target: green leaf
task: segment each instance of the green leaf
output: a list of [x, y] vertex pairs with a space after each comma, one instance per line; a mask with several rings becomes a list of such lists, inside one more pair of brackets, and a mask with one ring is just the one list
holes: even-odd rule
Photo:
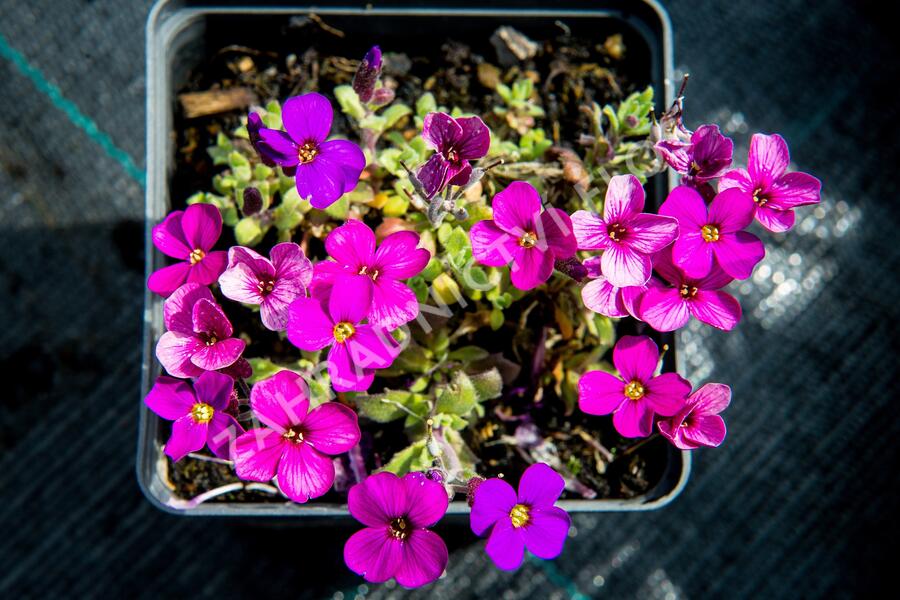
[[361, 103], [357, 94], [350, 85], [342, 85], [334, 88], [334, 94], [343, 112], [355, 120], [360, 122], [366, 115], [366, 111]]
[[379, 423], [387, 423], [402, 418], [408, 414], [400, 406], [412, 405], [413, 396], [412, 392], [387, 390], [386, 393], [356, 396], [355, 401], [361, 414]]
[[416, 102], [416, 115], [423, 119], [427, 114], [437, 111], [437, 106], [435, 98], [431, 92], [427, 92], [420, 97]]
[[381, 114], [385, 122], [384, 129], [388, 129], [394, 126], [403, 118], [412, 113], [412, 109], [408, 106], [404, 104], [394, 103], [383, 111]]
[[444, 268], [442, 263], [439, 259], [432, 257], [420, 275], [426, 281], [432, 281], [443, 272]]
[[499, 308], [495, 307], [491, 312], [490, 319], [490, 325], [492, 329], [496, 331], [501, 328], [505, 321], [503, 313]]
[[382, 133], [387, 127], [385, 118], [378, 115], [368, 115], [359, 121], [359, 127], [372, 131], [378, 134]]
[[496, 367], [492, 367], [490, 370], [470, 376], [470, 380], [475, 390], [477, 396], [478, 402], [482, 402], [499, 397], [502, 393], [503, 383], [501, 375]]
[[465, 249], [469, 247], [469, 240], [468, 236], [462, 227], [456, 226], [446, 238], [443, 244], [448, 253], [452, 255], [456, 255]]
[[508, 86], [502, 83], [498, 83], [496, 87], [497, 92], [504, 101], [504, 102], [509, 103], [512, 99], [513, 96], [512, 91]]
[[461, 416], [467, 415], [474, 407], [477, 401], [477, 396], [475, 388], [471, 380], [468, 375], [461, 371], [456, 371], [454, 374], [450, 384], [440, 389], [437, 395], [435, 409], [437, 413], [453, 414]]
[[407, 211], [409, 207], [409, 201], [404, 195], [391, 195], [381, 210], [384, 215], [390, 217], [399, 217], [404, 215]]
[[429, 290], [428, 284], [426, 282], [421, 276], [417, 276], [407, 280], [407, 284], [414, 292], [419, 303], [425, 303], [428, 298]]
[[406, 474], [412, 471], [420, 471], [431, 467], [432, 463], [432, 458], [426, 447], [426, 440], [419, 440], [407, 447], [395, 453], [391, 460], [380, 470], [391, 472], [401, 477]]
[[464, 346], [449, 353], [448, 358], [449, 360], [458, 361], [466, 363], [481, 360], [488, 357], [489, 353], [481, 347], [475, 346]]
[[238, 244], [244, 246], [254, 246], [260, 242], [264, 236], [265, 232], [262, 228], [258, 219], [254, 217], [246, 217], [238, 221], [234, 228], [235, 238]]
[[323, 210], [325, 213], [334, 218], [343, 220], [346, 219], [349, 208], [349, 200], [346, 194], [345, 194], [335, 202]]
[[239, 152], [233, 151], [228, 155], [228, 163], [232, 170], [233, 176], [239, 181], [246, 182], [250, 180], [252, 175], [249, 160]]
[[247, 359], [251, 366], [253, 371], [251, 377], [247, 378], [246, 382], [251, 385], [257, 382], [268, 378], [274, 375], [285, 368], [280, 366], [279, 366], [272, 362], [271, 360], [263, 358], [249, 358]]

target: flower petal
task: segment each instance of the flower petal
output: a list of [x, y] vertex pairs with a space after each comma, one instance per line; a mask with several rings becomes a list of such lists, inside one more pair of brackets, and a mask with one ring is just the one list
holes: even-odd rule
[[227, 266], [229, 269], [239, 264], [244, 264], [249, 267], [254, 273], [267, 275], [271, 277], [275, 276], [275, 268], [269, 260], [251, 248], [240, 246], [233, 246], [228, 251], [228, 261]]
[[710, 447], [718, 447], [723, 442], [726, 435], [726, 426], [723, 419], [718, 415], [701, 416], [696, 419], [696, 424], [692, 424], [681, 429], [684, 440], [694, 444], [695, 446]]
[[646, 284], [652, 273], [652, 263], [649, 257], [628, 247], [613, 243], [601, 255], [601, 267], [602, 271], [612, 285], [619, 287], [638, 286]]
[[171, 435], [166, 443], [164, 452], [176, 463], [187, 454], [201, 449], [206, 446], [208, 423], [197, 423], [189, 413], [173, 422]]
[[380, 244], [375, 252], [371, 267], [377, 270], [379, 277], [388, 277], [394, 279], [406, 279], [419, 274], [429, 262], [431, 255], [428, 250], [417, 247], [420, 239], [418, 234], [410, 231], [398, 231], [386, 237]]
[[196, 366], [206, 370], [213, 370], [222, 369], [229, 366], [239, 359], [247, 344], [242, 339], [236, 338], [219, 339], [216, 343], [209, 345], [205, 345], [191, 355], [191, 362]]
[[[299, 148], [288, 133], [274, 129], [259, 127], [253, 137], [257, 139], [253, 145], [263, 160], [284, 167], [293, 167], [299, 163]], [[250, 123], [248, 118], [248, 135], [250, 132]]]
[[274, 331], [284, 331], [288, 325], [290, 305], [297, 299], [305, 297], [305, 290], [301, 283], [296, 280], [280, 280], [276, 282], [271, 292], [266, 295], [260, 306], [260, 314], [262, 322], [267, 329]]
[[197, 402], [196, 397], [190, 385], [185, 381], [166, 376], [159, 376], [153, 386], [144, 399], [145, 403], [150, 410], [159, 416], [167, 420], [173, 421], [190, 413], [192, 407]]
[[199, 376], [204, 370], [196, 366], [191, 361], [191, 356], [205, 346], [203, 342], [193, 335], [176, 331], [167, 331], [161, 336], [157, 343], [155, 353], [157, 358], [167, 372], [172, 376], [185, 378]]
[[201, 375], [194, 383], [194, 388], [197, 401], [205, 403], [209, 405], [217, 411], [225, 410], [229, 404], [234, 386], [234, 380], [226, 375], [217, 372], [209, 371]]
[[475, 535], [482, 536], [490, 527], [504, 519], [509, 520], [509, 513], [517, 502], [517, 493], [508, 482], [497, 478], [492, 478], [484, 481], [476, 489], [470, 515], [470, 527]]
[[446, 568], [448, 561], [448, 549], [442, 538], [432, 531], [419, 529], [413, 530], [401, 546], [402, 550], [402, 557], [395, 573], [395, 578], [398, 584], [410, 588], [416, 588], [432, 582], [439, 578]]
[[352, 516], [365, 525], [372, 527], [376, 527], [388, 525], [392, 519], [404, 516], [409, 505], [406, 495], [406, 487], [398, 476], [390, 472], [380, 472], [371, 475], [362, 482], [353, 486], [349, 491], [348, 502], [348, 508]]
[[224, 251], [215, 251], [207, 253], [199, 262], [192, 266], [188, 274], [188, 281], [198, 283], [202, 285], [209, 285], [216, 282], [218, 278], [225, 270], [227, 263], [227, 253]]
[[699, 166], [699, 171], [692, 177], [698, 182], [704, 182], [716, 177], [731, 164], [733, 156], [733, 141], [720, 133], [718, 125], [707, 124], [698, 127], [691, 137], [693, 163]]
[[763, 207], [758, 207], [756, 211], [756, 218], [763, 227], [772, 232], [778, 233], [788, 231], [793, 227], [795, 220], [795, 213], [791, 210], [777, 210], [770, 208], [768, 205]]
[[285, 242], [274, 245], [270, 252], [271, 262], [274, 268], [277, 279], [281, 281], [288, 280], [296, 281], [305, 288], [308, 288], [311, 282], [314, 270], [311, 262], [297, 243]]
[[347, 140], [337, 139], [322, 143], [319, 147], [319, 151], [315, 160], [319, 162], [327, 162], [338, 167], [342, 173], [343, 183], [342, 193], [347, 193], [353, 190], [357, 185], [363, 170], [366, 166], [366, 158], [359, 146]]
[[591, 213], [585, 210], [577, 210], [571, 217], [573, 229], [577, 244], [578, 249], [585, 250], [597, 250], [606, 248], [611, 244], [606, 223], [598, 216]]
[[605, 197], [603, 219], [607, 223], [614, 223], [630, 219], [643, 211], [645, 202], [645, 194], [639, 180], [633, 175], [617, 175], [610, 179]]
[[672, 256], [678, 268], [682, 270], [686, 276], [693, 278], [701, 278], [706, 276], [712, 268], [713, 264], [714, 249], [722, 243], [724, 236], [717, 242], [706, 242], [703, 238], [701, 232], [697, 230], [683, 231], [673, 245], [672, 250]]
[[623, 403], [613, 416], [613, 423], [618, 433], [624, 437], [632, 438], [649, 436], [653, 428], [653, 412], [648, 403], [640, 400], [636, 401], [629, 400]]
[[549, 508], [558, 500], [565, 487], [565, 482], [561, 476], [549, 466], [543, 463], [535, 463], [527, 468], [521, 477], [518, 486], [518, 502], [525, 504], [533, 508]]
[[571, 525], [571, 520], [566, 511], [558, 507], [550, 506], [531, 510], [529, 522], [523, 529], [523, 535], [526, 548], [533, 554], [539, 558], [547, 560], [555, 558], [561, 554]]
[[747, 279], [751, 275], [754, 268], [765, 256], [765, 247], [762, 241], [753, 234], [745, 231], [738, 231], [732, 234], [724, 234], [719, 241], [712, 245], [717, 262], [727, 274], [737, 279]]
[[624, 390], [625, 384], [622, 379], [603, 371], [596, 370], [588, 372], [581, 376], [578, 386], [579, 390], [578, 400], [580, 409], [587, 414], [596, 415], [607, 415], [612, 413], [625, 401]]
[[274, 477], [285, 446], [288, 444], [279, 432], [265, 427], [248, 431], [237, 438], [234, 445], [234, 457], [236, 474], [243, 480], [263, 482], [271, 481]]
[[233, 453], [233, 447], [235, 440], [245, 432], [232, 415], [217, 410], [212, 419], [208, 424], [207, 439], [207, 445], [214, 455], [225, 460], [231, 460]]
[[344, 548], [344, 559], [347, 566], [350, 570], [364, 577], [366, 581], [373, 583], [381, 583], [393, 578], [402, 561], [403, 548], [401, 542], [392, 538], [387, 524], [380, 527], [368, 527], [354, 533], [347, 541]]
[[691, 154], [692, 147], [691, 143], [685, 141], [667, 140], [663, 140], [656, 143], [654, 148], [657, 152], [669, 166], [678, 173], [682, 174], [686, 174], [690, 171], [692, 155]]
[[730, 170], [721, 176], [718, 182], [718, 191], [721, 192], [727, 189], [736, 188], [748, 194], [752, 195], [753, 191], [753, 184], [746, 169], [739, 168]]
[[213, 296], [209, 289], [197, 283], [186, 283], [173, 292], [165, 302], [163, 310], [164, 324], [167, 330], [185, 333], [193, 333], [193, 306], [202, 298], [213, 302]]
[[790, 208], [818, 203], [820, 201], [821, 183], [817, 178], [802, 172], [796, 172], [785, 174], [775, 180], [768, 190], [768, 206], [774, 209], [786, 210]]
[[619, 318], [629, 316], [622, 300], [621, 289], [612, 285], [605, 277], [601, 276], [587, 283], [583, 288], [581, 293], [583, 301], [586, 307], [595, 312], [613, 318]]
[[659, 352], [656, 343], [647, 336], [622, 336], [616, 344], [613, 351], [613, 362], [623, 381], [628, 382], [635, 380], [645, 385], [653, 377], [659, 362]]
[[691, 384], [685, 379], [676, 373], [662, 373], [645, 383], [646, 393], [643, 399], [649, 403], [655, 413], [664, 416], [672, 416], [679, 412], [684, 406], [688, 395], [691, 391]]
[[232, 326], [221, 307], [212, 300], [205, 298], [201, 298], [192, 306], [192, 319], [193, 331], [196, 333], [204, 333], [213, 335], [216, 339], [222, 339], [230, 337], [233, 332]]
[[657, 331], [663, 332], [674, 331], [686, 325], [690, 318], [691, 314], [688, 304], [681, 296], [678, 289], [666, 288], [652, 288], [647, 290], [640, 302], [640, 318]]
[[261, 304], [264, 298], [260, 290], [260, 278], [247, 263], [237, 263], [225, 270], [218, 280], [221, 292], [227, 299], [246, 304]]
[[333, 117], [333, 109], [327, 98], [320, 94], [312, 92], [299, 96], [291, 97], [283, 103], [281, 115], [284, 128], [293, 140], [299, 145], [312, 141], [318, 144], [325, 141], [331, 129]]
[[658, 211], [660, 215], [673, 217], [678, 220], [680, 228], [680, 235], [684, 235], [688, 231], [698, 230], [708, 223], [706, 205], [701, 195], [694, 189], [688, 186], [682, 185], [672, 190]]
[[518, 245], [515, 237], [501, 229], [491, 220], [483, 220], [474, 224], [469, 232], [472, 248], [473, 258], [482, 265], [499, 267], [508, 265], [518, 253]]
[[693, 406], [694, 412], [699, 415], [712, 415], [719, 414], [729, 406], [732, 394], [731, 389], [728, 385], [716, 383], [707, 383], [691, 395], [689, 401]]
[[351, 359], [355, 365], [364, 369], [381, 369], [389, 367], [400, 353], [401, 349], [398, 343], [384, 328], [367, 325], [358, 325], [354, 334], [345, 343]]
[[661, 250], [676, 240], [679, 232], [679, 225], [676, 218], [642, 213], [635, 216], [628, 221], [627, 229], [628, 233], [625, 242], [628, 246], [637, 251], [646, 254], [652, 254]]
[[427, 146], [440, 152], [449, 147], [460, 139], [463, 134], [463, 129], [460, 123], [448, 114], [439, 112], [434, 112], [426, 115], [423, 121], [423, 130], [422, 134]]
[[333, 323], [347, 322], [354, 325], [363, 320], [368, 313], [372, 304], [373, 284], [370, 278], [366, 276], [341, 276], [335, 282], [334, 288], [337, 293], [330, 294], [328, 306], [329, 314]]
[[416, 170], [416, 176], [421, 184], [425, 193], [426, 199], [430, 199], [440, 191], [446, 187], [450, 176], [451, 163], [444, 158], [440, 153], [435, 153], [422, 165]]
[[556, 259], [567, 259], [575, 255], [578, 246], [571, 219], [565, 211], [555, 208], [549, 208], [540, 215], [538, 238], [546, 243]]
[[542, 208], [540, 195], [532, 185], [521, 181], [514, 181], [501, 192], [495, 195], [492, 201], [493, 217], [495, 224], [501, 229], [509, 233], [520, 236], [529, 231], [534, 233]]
[[198, 249], [207, 252], [214, 246], [221, 234], [223, 222], [221, 214], [217, 207], [210, 204], [199, 203], [187, 206], [181, 221], [181, 225], [188, 247], [193, 250]]
[[177, 259], [186, 260], [189, 256], [192, 249], [185, 238], [182, 228], [182, 219], [185, 211], [173, 211], [167, 215], [162, 222], [153, 227], [151, 234], [152, 240], [157, 249], [166, 255]]
[[282, 457], [278, 465], [278, 485], [288, 498], [299, 503], [304, 503], [311, 499], [322, 496], [329, 491], [334, 481], [335, 473], [333, 461], [330, 457], [319, 452], [307, 443], [287, 443], [284, 447]]
[[406, 473], [401, 481], [404, 487], [407, 503], [405, 514], [411, 526], [415, 528], [424, 528], [433, 526], [445, 515], [449, 502], [448, 495], [442, 484], [436, 482], [429, 479], [422, 473]]
[[518, 257], [515, 258], [511, 267], [511, 283], [520, 290], [530, 290], [546, 282], [552, 274], [554, 266], [554, 255], [549, 249], [542, 251], [538, 245], [527, 249], [523, 248]]
[[334, 342], [334, 335], [333, 330], [335, 324], [326, 313], [319, 301], [312, 298], [297, 298], [288, 308], [287, 337], [292, 344], [302, 350], [311, 351], [321, 350]]
[[392, 330], [415, 319], [419, 313], [419, 304], [414, 292], [406, 285], [399, 281], [387, 278], [380, 278], [374, 282], [371, 307], [368, 314], [369, 322], [389, 330]]
[[348, 407], [337, 402], [326, 402], [311, 410], [303, 421], [303, 426], [306, 433], [306, 440], [318, 451], [330, 455], [334, 455], [349, 451], [359, 442], [360, 434], [356, 413]]
[[486, 552], [500, 570], [515, 570], [520, 566], [524, 558], [525, 542], [522, 528], [514, 528], [508, 516], [498, 521], [493, 528], [485, 548]]
[[287, 370], [283, 370], [268, 378], [254, 384], [251, 390], [250, 403], [255, 417], [269, 427], [281, 433], [288, 428], [305, 422], [309, 408], [309, 396], [307, 384], [299, 374]]
[[187, 262], [177, 262], [177, 263], [164, 267], [151, 274], [147, 282], [147, 287], [153, 292], [161, 296], [165, 297], [169, 296], [187, 281], [188, 275], [191, 270], [191, 265]]
[[732, 330], [740, 320], [742, 312], [739, 302], [731, 295], [722, 291], [701, 290], [691, 301], [686, 303], [691, 313], [700, 321], [717, 328], [726, 331]]
[[757, 186], [766, 187], [785, 172], [790, 162], [790, 158], [787, 145], [783, 138], [779, 135], [754, 134], [751, 139], [748, 161], [748, 173]]
[[362, 267], [368, 266], [374, 262], [376, 240], [374, 232], [361, 221], [354, 219], [348, 219], [344, 224], [334, 229], [326, 238], [325, 247], [329, 256], [339, 263], [349, 268], [354, 274], [358, 274]]
[[343, 170], [339, 164], [326, 160], [320, 160], [318, 157], [310, 162], [299, 164], [295, 176], [295, 181], [298, 193], [301, 198], [309, 200], [313, 207], [320, 209], [326, 208], [335, 202], [343, 195], [345, 187], [345, 179]]
[[473, 160], [481, 158], [485, 156], [489, 150], [491, 139], [490, 131], [481, 118], [477, 116], [471, 117], [462, 117], [455, 119], [462, 130], [458, 142], [454, 147], [460, 159], [465, 160]]
[[333, 388], [337, 391], [366, 391], [372, 384], [374, 377], [374, 369], [364, 369], [354, 363], [346, 344], [335, 343], [329, 351], [327, 359], [328, 365], [328, 371]]
[[728, 189], [716, 195], [709, 206], [708, 221], [718, 226], [720, 232], [724, 233], [737, 231], [745, 228], [752, 222], [755, 210], [755, 204], [750, 196], [737, 189]]

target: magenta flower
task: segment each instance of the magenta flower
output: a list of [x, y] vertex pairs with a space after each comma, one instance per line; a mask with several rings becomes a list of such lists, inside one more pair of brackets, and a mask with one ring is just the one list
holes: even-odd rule
[[230, 459], [232, 451], [232, 443], [243, 430], [231, 414], [227, 413], [234, 383], [227, 375], [215, 372], [204, 372], [191, 386], [188, 382], [160, 375], [144, 400], [149, 409], [162, 418], [173, 422], [171, 435], [165, 446], [165, 452], [175, 463], [188, 453], [198, 451], [207, 446], [219, 458]]
[[471, 530], [478, 536], [482, 536], [490, 529], [490, 534], [485, 550], [498, 568], [505, 570], [515, 570], [522, 564], [525, 548], [538, 557], [544, 559], [553, 559], [561, 553], [570, 527], [570, 516], [561, 508], [554, 506], [565, 487], [564, 479], [546, 464], [536, 463], [527, 468], [520, 479], [517, 493], [510, 484], [501, 479], [493, 478], [483, 481], [475, 490], [470, 519]]
[[786, 173], [790, 160], [789, 150], [786, 143], [780, 135], [754, 134], [751, 139], [747, 169], [734, 169], [724, 174], [718, 183], [718, 191], [735, 188], [748, 195], [754, 201], [756, 219], [767, 229], [774, 232], [788, 231], [793, 225], [795, 217], [792, 209], [801, 206], [815, 204], [820, 201], [821, 182], [811, 175], [801, 172]]
[[428, 146], [436, 151], [429, 160], [418, 169], [416, 175], [423, 187], [429, 199], [450, 185], [464, 185], [468, 183], [472, 172], [472, 167], [469, 161], [479, 159], [486, 155], [490, 146], [490, 131], [478, 116], [456, 118], [444, 113], [429, 113], [424, 119], [422, 135]]
[[641, 298], [638, 310], [642, 319], [658, 332], [673, 331], [685, 326], [692, 316], [709, 325], [725, 331], [731, 331], [741, 319], [741, 308], [739, 303], [734, 297], [720, 289], [734, 280], [716, 264], [704, 278], [690, 278], [672, 262], [672, 249], [667, 249], [655, 256], [654, 268], [672, 287], [660, 285], [652, 286]]
[[295, 176], [297, 190], [302, 198], [310, 200], [313, 207], [323, 209], [331, 205], [345, 193], [354, 189], [366, 164], [365, 156], [358, 146], [346, 140], [336, 140], [326, 141], [332, 125], [333, 111], [331, 104], [324, 96], [314, 92], [290, 98], [283, 104], [281, 116], [286, 132], [262, 127], [258, 116], [248, 118], [248, 132], [255, 147], [265, 161], [280, 165]]
[[156, 348], [156, 357], [170, 375], [184, 378], [200, 376], [203, 372], [224, 369], [233, 365], [239, 360], [245, 347], [245, 341], [232, 337], [233, 331], [231, 324], [222, 310], [215, 302], [209, 289], [197, 283], [186, 283], [173, 292], [164, 305], [164, 323], [167, 330], [159, 339]]
[[562, 209], [550, 208], [542, 212], [541, 199], [536, 189], [526, 182], [514, 182], [492, 199], [493, 220], [483, 220], [474, 224], [470, 232], [473, 258], [481, 264], [498, 267], [511, 264], [511, 281], [516, 288], [527, 291], [550, 279], [556, 259], [564, 260], [575, 255], [576, 247], [572, 221]]
[[351, 219], [331, 232], [325, 240], [326, 250], [333, 260], [316, 263], [311, 292], [318, 298], [328, 298], [336, 278], [348, 276], [362, 280], [370, 290], [371, 304], [367, 314], [369, 323], [389, 329], [394, 329], [416, 318], [419, 312], [419, 306], [414, 292], [400, 280], [416, 276], [426, 265], [432, 256], [428, 250], [418, 248], [419, 235], [410, 231], [398, 231], [387, 236], [376, 249], [376, 237], [370, 228], [360, 221]]
[[224, 296], [237, 302], [259, 305], [262, 322], [269, 330], [280, 331], [286, 329], [289, 304], [297, 298], [305, 296], [313, 275], [313, 266], [298, 244], [288, 242], [275, 245], [270, 252], [271, 260], [267, 259], [249, 248], [238, 246], [231, 248], [228, 253], [228, 267], [219, 279], [220, 288]]
[[691, 391], [690, 383], [676, 373], [655, 374], [659, 360], [658, 346], [648, 336], [624, 336], [614, 345], [613, 362], [619, 373], [619, 377], [603, 371], [595, 370], [584, 374], [579, 381], [579, 407], [586, 413], [594, 415], [606, 415], [612, 413], [615, 428], [624, 437], [647, 437], [652, 432], [654, 414], [671, 417], [682, 408], [685, 398]]
[[173, 211], [152, 230], [152, 239], [155, 246], [164, 254], [182, 261], [158, 270], [149, 277], [147, 284], [150, 290], [162, 296], [167, 297], [184, 283], [189, 282], [207, 285], [214, 283], [225, 267], [226, 255], [224, 251], [210, 251], [220, 236], [222, 228], [222, 217], [217, 207], [207, 204], [193, 204], [183, 211]]
[[638, 308], [641, 299], [649, 287], [662, 287], [662, 284], [652, 277], [643, 286], [614, 287], [601, 272], [601, 257], [591, 257], [583, 262], [587, 270], [587, 276], [592, 280], [585, 284], [581, 291], [583, 302], [586, 307], [595, 312], [613, 318], [632, 317], [641, 321]]
[[700, 194], [693, 187], [679, 186], [673, 190], [660, 208], [660, 213], [677, 219], [680, 233], [671, 251], [675, 263], [691, 278], [704, 278], [713, 268], [713, 259], [731, 276], [737, 279], [746, 279], [765, 255], [765, 245], [755, 235], [742, 230], [752, 222], [755, 206], [750, 197], [735, 189], [726, 190], [716, 195], [708, 209]]
[[689, 450], [701, 447], [718, 447], [726, 436], [726, 427], [724, 421], [719, 415], [730, 404], [731, 390], [727, 385], [715, 383], [707, 383], [688, 397], [684, 407], [672, 417], [658, 422], [659, 431], [678, 448], [684, 450]]
[[644, 191], [638, 179], [632, 175], [619, 175], [611, 178], [606, 192], [603, 218], [584, 210], [579, 210], [571, 216], [578, 248], [584, 250], [604, 250], [601, 259], [601, 272], [614, 287], [644, 286], [652, 273], [651, 255], [674, 242], [678, 235], [678, 223], [674, 218], [643, 213], [645, 198]]
[[690, 142], [674, 140], [663, 140], [656, 143], [655, 149], [672, 168], [683, 176], [683, 180], [687, 183], [703, 183], [715, 178], [731, 164], [733, 155], [733, 144], [730, 139], [722, 135], [717, 125], [708, 124], [701, 126], [691, 134]]
[[301, 350], [318, 351], [330, 346], [327, 357], [328, 369], [332, 385], [336, 391], [366, 391], [374, 380], [374, 370], [389, 367], [400, 352], [400, 347], [387, 330], [380, 326], [360, 323], [368, 313], [372, 300], [372, 287], [366, 279], [359, 277], [344, 276], [335, 280], [333, 289], [327, 301], [327, 308], [315, 298], [299, 298], [290, 305], [287, 330], [287, 338]]
[[251, 391], [250, 403], [254, 414], [265, 427], [250, 430], [239, 437], [234, 444], [235, 471], [244, 480], [267, 482], [277, 475], [277, 484], [286, 496], [295, 502], [302, 503], [327, 493], [334, 483], [335, 471], [332, 456], [347, 452], [358, 443], [360, 436], [356, 413], [351, 409], [337, 402], [326, 402], [309, 411], [309, 397], [306, 383], [296, 372], [280, 371], [273, 376], [254, 385]]
[[344, 560], [349, 569], [365, 578], [368, 582], [379, 583], [393, 578], [401, 585], [412, 589], [435, 581], [445, 570], [448, 560], [448, 550], [443, 540], [428, 528], [437, 523], [445, 514], [448, 506], [448, 496], [442, 485], [429, 479], [422, 473], [408, 473], [402, 478], [390, 472], [379, 472], [350, 488], [348, 503], [349, 512], [366, 527], [355, 533], [349, 538], [344, 547]]

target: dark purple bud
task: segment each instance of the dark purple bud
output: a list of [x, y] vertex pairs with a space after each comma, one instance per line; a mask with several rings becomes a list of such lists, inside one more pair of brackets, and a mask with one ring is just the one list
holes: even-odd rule
[[556, 260], [554, 265], [557, 270], [578, 282], [582, 281], [588, 274], [587, 268], [576, 258], [572, 257], [564, 260]]
[[382, 55], [379, 46], [373, 46], [362, 60], [354, 77], [352, 83], [352, 87], [359, 97], [360, 101], [367, 104], [372, 99], [381, 70], [382, 66]]
[[256, 113], [250, 113], [248, 117], [247, 128], [249, 140], [259, 156], [261, 161], [266, 165], [270, 167], [275, 167], [276, 163], [267, 155], [262, 146], [259, 132], [264, 126], [261, 117]]
[[467, 495], [466, 493], [467, 502], [470, 507], [474, 504], [475, 494], [478, 488], [486, 479], [476, 476], [469, 479], [467, 483]]
[[256, 214], [262, 210], [263, 206], [263, 198], [259, 190], [254, 187], [246, 187], [243, 192], [243, 200], [242, 213], [246, 216], [250, 216]]
[[394, 90], [390, 88], [382, 87], [375, 90], [370, 103], [375, 106], [383, 106], [393, 101], [395, 94]]

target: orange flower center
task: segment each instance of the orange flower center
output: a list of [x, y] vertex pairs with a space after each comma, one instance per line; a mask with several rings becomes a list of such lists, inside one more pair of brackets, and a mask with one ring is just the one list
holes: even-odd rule
[[609, 225], [607, 231], [610, 238], [614, 241], [621, 241], [624, 237], [627, 231], [626, 228], [618, 223], [614, 223]]
[[191, 251], [189, 256], [189, 260], [191, 265], [195, 265], [201, 261], [205, 256], [205, 252], [201, 249], [198, 248]]
[[705, 225], [701, 228], [701, 234], [705, 242], [717, 242], [720, 238], [719, 228], [715, 225], [709, 224]]
[[392, 520], [390, 524], [390, 533], [395, 539], [402, 540], [406, 539], [409, 535], [410, 531], [406, 520], [403, 516]]
[[318, 149], [315, 142], [305, 142], [299, 149], [298, 154], [299, 162], [303, 164], [311, 162], [318, 154]]
[[536, 245], [538, 240], [537, 236], [534, 232], [528, 231], [519, 239], [518, 243], [521, 247], [526, 248], [532, 248]]
[[198, 402], [193, 405], [191, 412], [191, 416], [194, 422], [198, 424], [207, 423], [212, 420], [215, 412], [211, 406], [205, 403]]
[[625, 386], [624, 391], [625, 395], [632, 400], [636, 401], [641, 399], [645, 394], [645, 389], [643, 385], [639, 382], [637, 380], [633, 380]]
[[304, 435], [302, 431], [296, 428], [288, 428], [281, 436], [286, 440], [298, 444], [302, 443], [304, 440]]
[[683, 284], [680, 289], [680, 293], [681, 297], [686, 299], [689, 298], [693, 298], [698, 292], [698, 288], [694, 286], [690, 286], [686, 284]]

